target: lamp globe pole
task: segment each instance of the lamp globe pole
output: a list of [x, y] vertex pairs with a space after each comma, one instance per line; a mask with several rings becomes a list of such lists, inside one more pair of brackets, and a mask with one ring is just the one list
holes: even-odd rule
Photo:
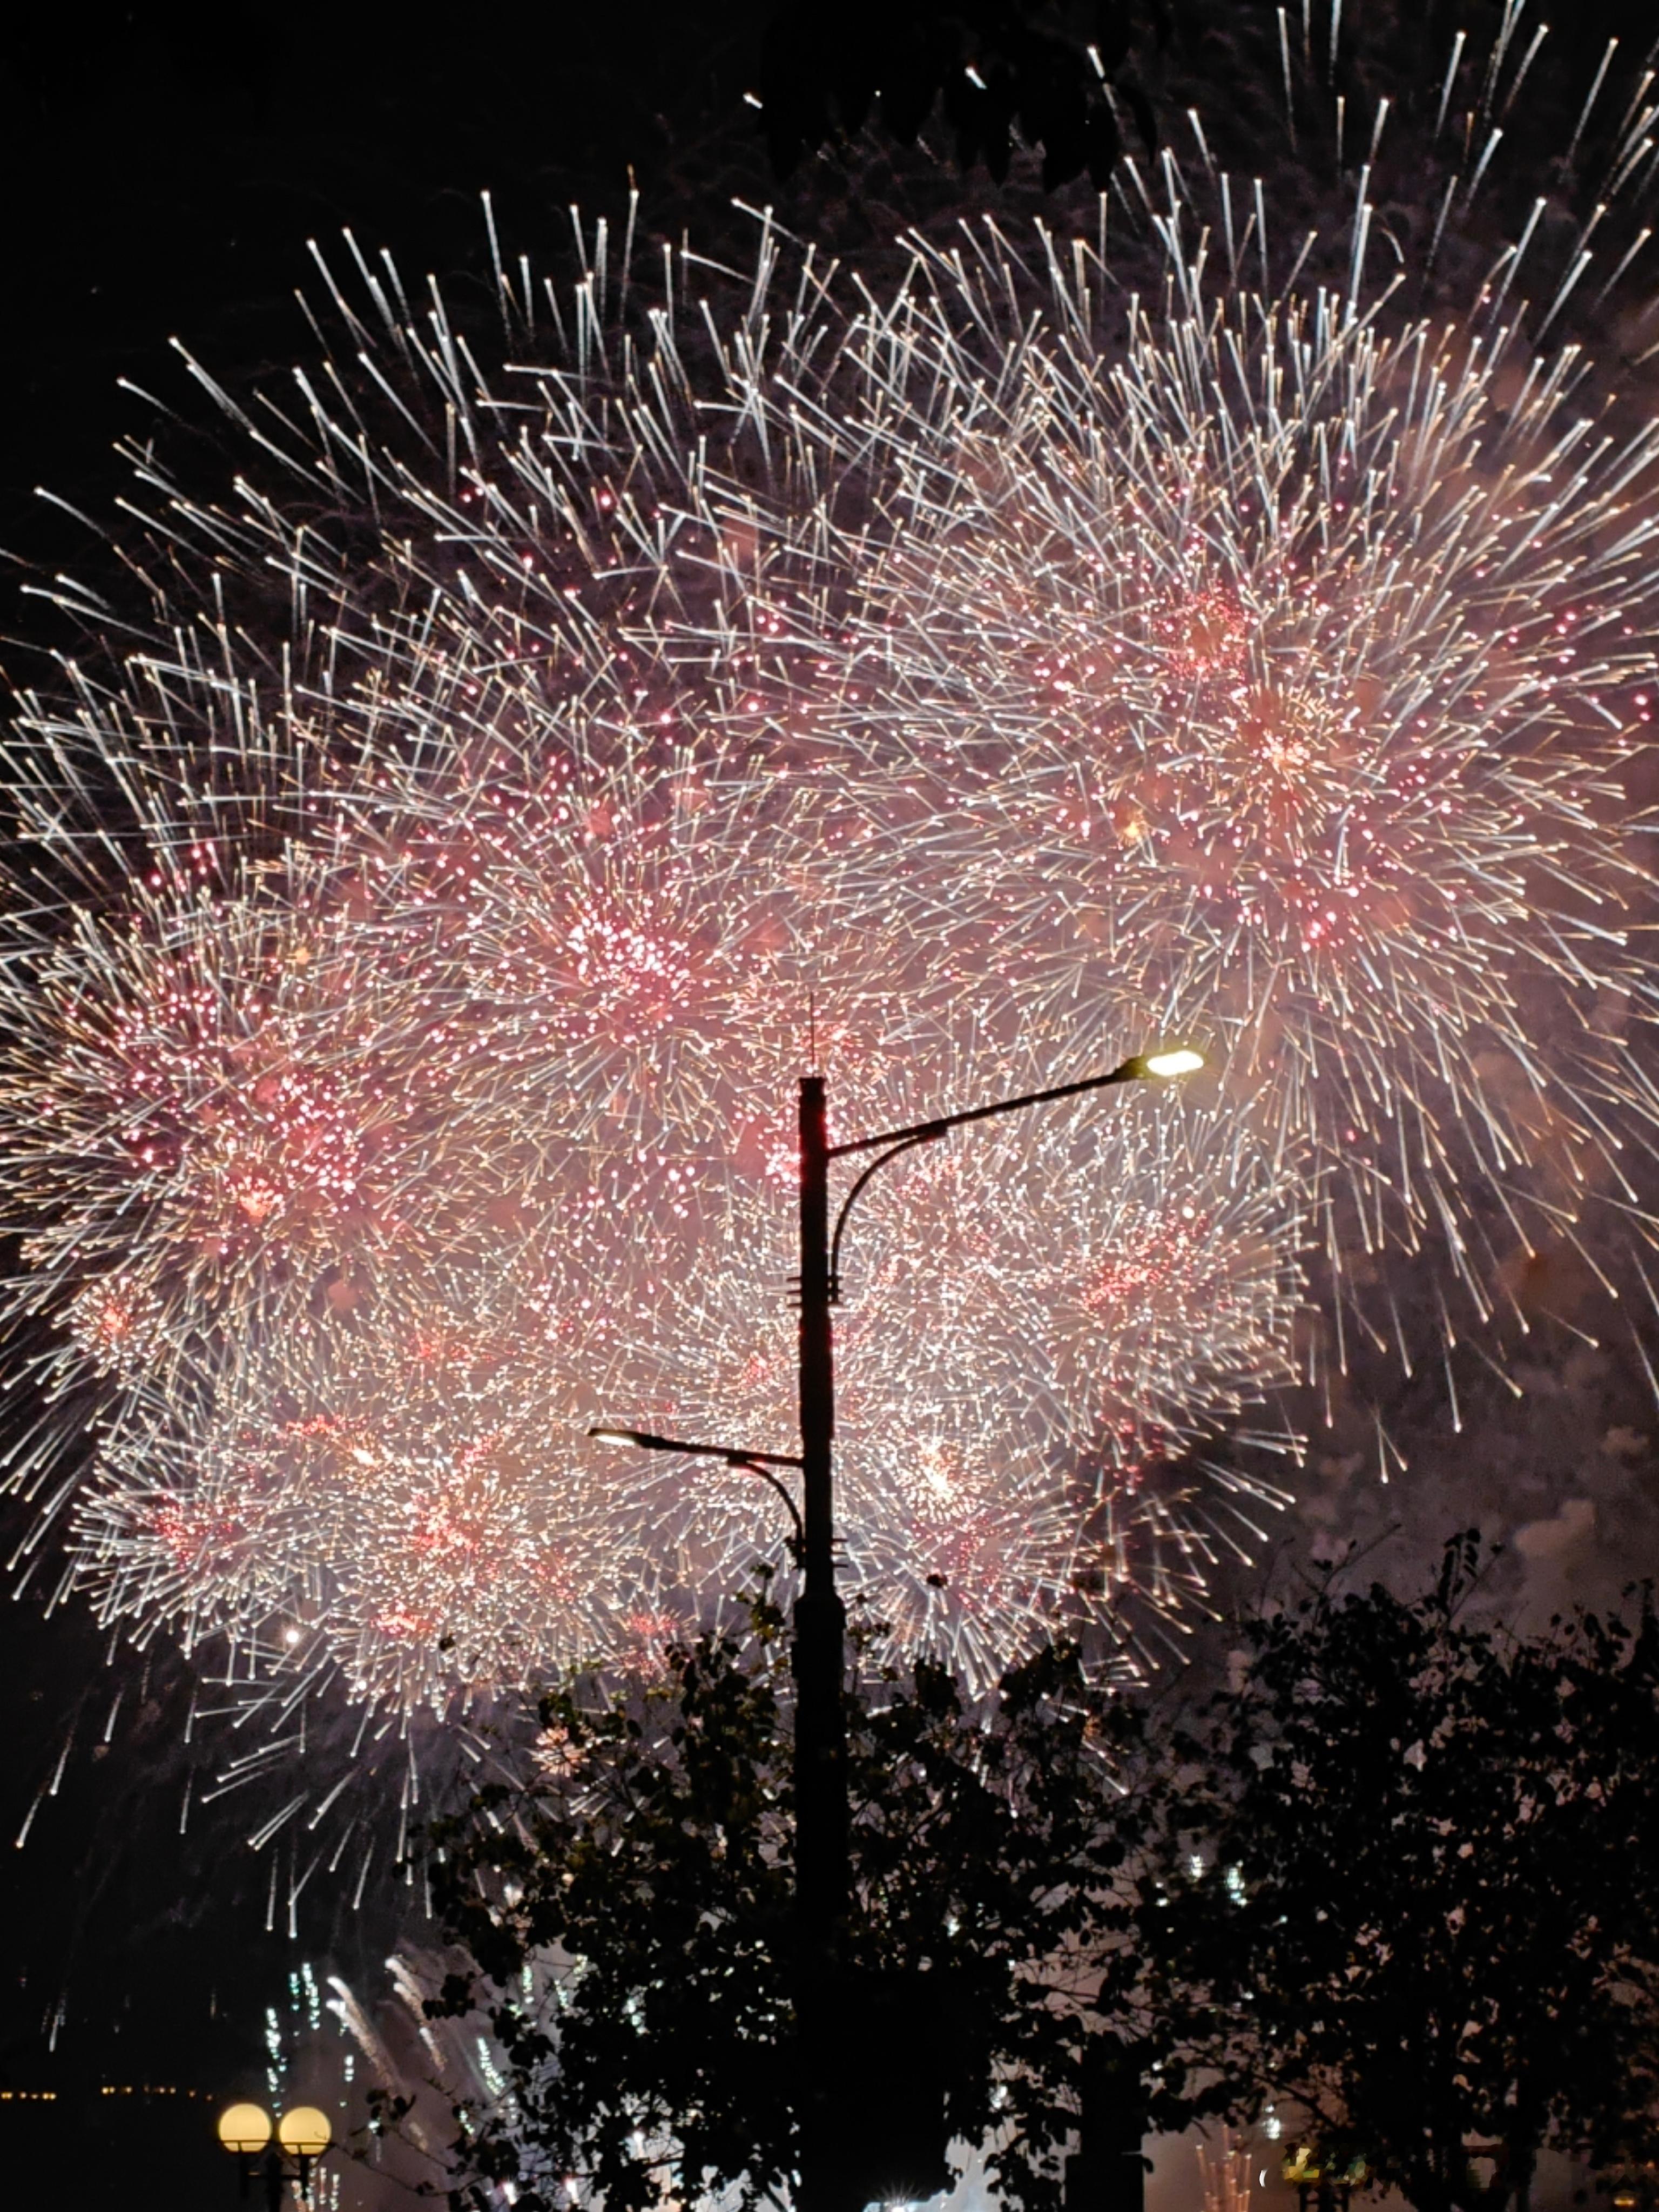
[[246, 2198], [252, 2181], [261, 2181], [268, 2212], [279, 2212], [286, 2185], [292, 2180], [302, 2202], [309, 2203], [313, 2167], [328, 2149], [332, 2137], [329, 2117], [319, 2108], [304, 2105], [286, 2109], [274, 2124], [269, 2114], [257, 2103], [238, 2101], [220, 2113], [216, 2130], [222, 2147], [238, 2159], [241, 2197]]

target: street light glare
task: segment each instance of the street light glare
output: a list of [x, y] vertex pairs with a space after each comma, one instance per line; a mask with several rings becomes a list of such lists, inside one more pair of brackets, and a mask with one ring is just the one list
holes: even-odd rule
[[1206, 1065], [1204, 1054], [1194, 1048], [1182, 1047], [1162, 1051], [1146, 1056], [1143, 1063], [1147, 1074], [1157, 1078], [1169, 1079], [1198, 1071]]
[[219, 2117], [216, 2133], [222, 2146], [230, 2152], [251, 2155], [262, 2152], [270, 2142], [272, 2131], [271, 2119], [260, 2106], [243, 2101], [229, 2106]]
[[301, 2106], [284, 2112], [277, 2124], [277, 2138], [283, 2148], [292, 2155], [304, 2160], [321, 2156], [330, 2147], [331, 2132], [329, 2117], [317, 2107]]

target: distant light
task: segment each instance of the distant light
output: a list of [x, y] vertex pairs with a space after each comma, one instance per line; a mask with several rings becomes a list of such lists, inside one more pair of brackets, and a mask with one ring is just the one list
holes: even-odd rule
[[328, 2117], [318, 2108], [300, 2106], [284, 2112], [277, 2124], [277, 2138], [283, 2148], [292, 2155], [309, 2158], [319, 2156], [327, 2149], [332, 2135]]
[[270, 2118], [262, 2107], [253, 2103], [237, 2103], [222, 2112], [217, 2123], [217, 2136], [223, 2148], [234, 2153], [254, 2154], [264, 2150], [273, 2133]]
[[1160, 1079], [1170, 1079], [1198, 1071], [1206, 1065], [1204, 1054], [1191, 1048], [1176, 1048], [1145, 1056], [1143, 1064], [1147, 1074]]

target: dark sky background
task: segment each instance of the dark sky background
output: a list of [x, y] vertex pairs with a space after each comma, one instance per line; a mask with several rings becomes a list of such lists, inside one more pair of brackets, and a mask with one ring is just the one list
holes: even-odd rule
[[[84, 529], [31, 494], [41, 483], [88, 515], [110, 519], [123, 476], [111, 444], [145, 413], [116, 389], [123, 377], [200, 420], [172, 334], [232, 386], [307, 355], [310, 340], [292, 295], [308, 274], [304, 241], [351, 226], [367, 246], [389, 246], [409, 273], [478, 271], [484, 258], [477, 192], [490, 188], [510, 244], [545, 258], [568, 238], [568, 204], [619, 214], [634, 168], [649, 231], [731, 235], [730, 198], [776, 196], [787, 218], [854, 244], [911, 207], [994, 202], [991, 187], [929, 166], [866, 168], [861, 194], [823, 167], [775, 191], [744, 89], [757, 82], [767, 0], [551, 3], [536, 11], [139, 6], [96, 17], [44, 7], [0, 34], [5, 343], [0, 349], [0, 611], [6, 676], [29, 681], [33, 647], [60, 638], [52, 613], [20, 587], [61, 566], [95, 574], [104, 556]], [[216, 1766], [216, 1748], [183, 1745], [190, 1671], [167, 1653], [114, 1655], [74, 1605], [48, 1620], [33, 1593], [0, 1613], [0, 2087], [55, 2088], [59, 2121], [102, 2081], [166, 2083], [211, 2094], [256, 2084], [261, 2014], [301, 1953], [364, 1981], [392, 1941], [402, 1899], [372, 1887], [362, 1911], [322, 1877], [302, 1899], [299, 1936], [264, 1926], [271, 1861], [249, 1851], [240, 1805], [180, 1812]], [[1453, 1433], [1437, 1377], [1361, 1388], [1313, 1450], [1291, 1540], [1304, 1552], [1358, 1538], [1382, 1571], [1414, 1575], [1452, 1528], [1474, 1521], [1510, 1547], [1493, 1587], [1534, 1617], [1572, 1597], [1601, 1598], [1658, 1563], [1651, 1439], [1659, 1420], [1623, 1316], [1559, 1255], [1534, 1302], [1550, 1311], [1518, 1362], [1522, 1400], [1477, 1369], [1460, 1371], [1465, 1427]], [[179, 2145], [212, 2109], [169, 2114], [125, 2202], [183, 2203]], [[1217, 4], [1188, 11], [1187, 62], [1225, 67], [1231, 10]], [[118, 2134], [94, 2097], [79, 2126], [90, 2164], [135, 2154], [143, 2130]], [[1589, 5], [1552, 52], [1590, 51], [1620, 14], [1638, 26], [1651, 9]], [[1378, 1486], [1373, 1407], [1382, 1396], [1410, 1464]], [[27, 2131], [23, 2107], [0, 2104], [0, 2171]], [[6, 1553], [29, 1525], [27, 1508], [0, 1501]], [[25, 1848], [10, 1846], [63, 1759], [59, 1789], [38, 1804]], [[37, 2125], [28, 2155], [58, 2156]], [[55, 2051], [46, 2032], [64, 2004]]]

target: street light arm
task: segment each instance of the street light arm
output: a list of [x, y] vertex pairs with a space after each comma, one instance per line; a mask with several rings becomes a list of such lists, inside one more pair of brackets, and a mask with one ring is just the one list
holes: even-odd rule
[[[851, 1209], [866, 1186], [887, 1163], [902, 1153], [938, 1139], [947, 1133], [949, 1123], [921, 1125], [914, 1131], [904, 1133], [867, 1164], [854, 1182], [838, 1211], [831, 1239], [829, 1265], [829, 1295], [831, 1304], [839, 1303], [840, 1291], [839, 1260], [842, 1238]], [[860, 1144], [837, 1148], [830, 1156], [836, 1157], [837, 1152], [857, 1152], [866, 1148]]]
[[799, 1469], [802, 1463], [799, 1455], [778, 1455], [746, 1448], [736, 1448], [689, 1441], [617, 1426], [600, 1425], [589, 1428], [586, 1435], [594, 1439], [631, 1445], [641, 1449], [687, 1455], [715, 1457], [732, 1464], [761, 1464]]
[[1155, 1073], [1144, 1055], [1134, 1055], [1108, 1073], [932, 1119], [927, 1121], [830, 1146], [827, 1156], [831, 1160], [887, 1146], [898, 1150], [912, 1144], [934, 1140], [956, 1127], [1048, 1103], [1054, 1102], [1126, 1082], [1142, 1079]]
[[828, 1147], [826, 1161], [873, 1152], [878, 1154], [857, 1177], [839, 1209], [830, 1243], [828, 1273], [830, 1302], [840, 1302], [840, 1250], [851, 1207], [876, 1173], [891, 1159], [920, 1146], [939, 1140], [957, 1127], [1127, 1082], [1158, 1078], [1203, 1065], [1200, 1055], [1183, 1049], [1176, 1053], [1132, 1056], [1108, 1073], [935, 1118], [923, 1123]]
[[773, 1489], [789, 1511], [793, 1530], [791, 1550], [798, 1560], [805, 1544], [805, 1528], [800, 1510], [792, 1493], [772, 1470], [776, 1468], [801, 1468], [800, 1456], [778, 1455], [686, 1441], [633, 1430], [600, 1426], [588, 1430], [590, 1437], [674, 1455], [715, 1458], [728, 1466], [756, 1474]]
[[791, 1554], [799, 1568], [804, 1558], [805, 1541], [805, 1523], [795, 1498], [780, 1479], [759, 1460], [734, 1454], [728, 1455], [728, 1463], [734, 1467], [750, 1472], [769, 1485], [783, 1503], [789, 1514], [793, 1533], [788, 1540]]

